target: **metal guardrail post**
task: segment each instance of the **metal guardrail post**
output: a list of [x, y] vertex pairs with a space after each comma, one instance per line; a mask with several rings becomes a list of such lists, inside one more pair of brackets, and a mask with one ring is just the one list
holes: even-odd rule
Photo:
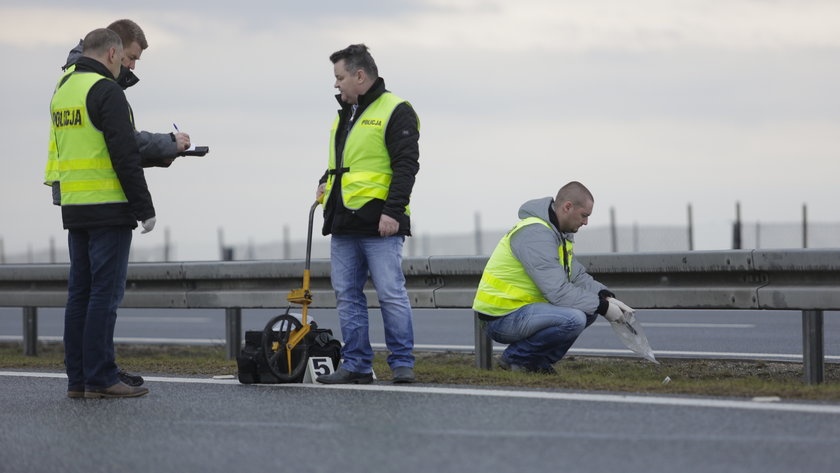
[[475, 343], [476, 365], [477, 368], [485, 370], [490, 370], [492, 367], [492, 341], [484, 329], [485, 322], [478, 317], [478, 313], [474, 313], [475, 329]]
[[236, 359], [236, 356], [241, 352], [242, 329], [241, 316], [242, 308], [225, 308], [226, 330], [226, 341], [227, 359], [231, 360]]
[[821, 384], [824, 380], [824, 319], [822, 310], [802, 310], [803, 336], [803, 352], [804, 380], [806, 384]]
[[37, 338], [38, 334], [37, 327], [37, 307], [23, 307], [23, 331], [24, 353], [27, 356], [37, 356]]

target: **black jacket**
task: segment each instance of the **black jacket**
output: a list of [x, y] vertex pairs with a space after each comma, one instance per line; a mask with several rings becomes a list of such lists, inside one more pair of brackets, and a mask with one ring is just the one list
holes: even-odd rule
[[[341, 171], [336, 174], [328, 201], [324, 209], [324, 217], [323, 234], [344, 234], [370, 236], [379, 236], [378, 228], [381, 215], [385, 214], [399, 221], [398, 235], [410, 235], [410, 217], [403, 212], [409, 202], [416, 175], [419, 169], [419, 141], [418, 118], [412, 107], [407, 103], [402, 103], [395, 108], [385, 131], [385, 144], [391, 159], [392, 177], [387, 200], [373, 199], [358, 210], [351, 210], [344, 207], [341, 197]], [[343, 168], [341, 161], [348, 132], [354, 123], [350, 121], [352, 105], [342, 101], [339, 93], [336, 97], [342, 107], [339, 111], [339, 123], [335, 138], [336, 154], [336, 170]], [[367, 92], [359, 96], [355, 118], [359, 117], [369, 105], [387, 91], [383, 79], [379, 77]], [[319, 182], [326, 182], [327, 172]]]
[[[130, 110], [122, 89], [114, 80], [101, 80], [91, 87], [86, 98], [87, 111], [93, 126], [102, 131], [110, 156], [112, 164], [129, 203], [62, 206], [62, 216], [65, 229], [87, 228], [105, 226], [129, 226], [134, 229], [138, 222], [155, 216], [155, 212], [150, 194], [145, 179], [138, 147], [130, 119]], [[94, 59], [83, 57], [77, 61], [76, 72], [95, 72], [109, 78], [114, 77], [104, 65]]]

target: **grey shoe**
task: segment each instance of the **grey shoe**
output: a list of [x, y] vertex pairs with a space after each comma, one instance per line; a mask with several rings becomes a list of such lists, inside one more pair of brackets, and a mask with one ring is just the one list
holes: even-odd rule
[[400, 366], [392, 369], [393, 375], [393, 383], [397, 384], [410, 383], [414, 383], [416, 380], [414, 372], [412, 367], [406, 366]]
[[323, 384], [369, 384], [373, 382], [373, 377], [372, 373], [359, 373], [350, 371], [340, 366], [336, 371], [328, 375], [317, 376], [316, 381]]
[[503, 356], [497, 359], [497, 364], [502, 370], [511, 371], [527, 371], [523, 365], [512, 363], [506, 360]]
[[122, 382], [119, 382], [111, 386], [103, 389], [86, 390], [83, 396], [87, 399], [110, 398], [122, 398], [139, 397], [148, 394], [149, 389], [144, 387], [138, 387], [130, 386]]
[[497, 361], [498, 366], [503, 370], [516, 371], [541, 374], [556, 374], [556, 370], [551, 365], [539, 366], [522, 365], [509, 362], [509, 361], [502, 356]]

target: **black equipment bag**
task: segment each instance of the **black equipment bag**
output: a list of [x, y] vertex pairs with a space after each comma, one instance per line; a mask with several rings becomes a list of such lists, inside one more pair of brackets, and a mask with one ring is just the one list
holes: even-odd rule
[[[276, 384], [282, 382], [270, 371], [262, 346], [263, 331], [245, 331], [245, 346], [237, 357], [238, 377], [239, 381], [244, 384]], [[341, 343], [334, 338], [331, 330], [318, 328], [316, 322], [310, 322], [311, 330], [304, 338], [304, 342], [308, 348], [308, 357], [331, 357], [334, 367], [337, 367], [341, 357]], [[292, 350], [292, 360], [293, 366], [299, 362], [303, 346], [299, 345]], [[305, 369], [300, 375], [288, 382], [301, 383], [305, 374]]]

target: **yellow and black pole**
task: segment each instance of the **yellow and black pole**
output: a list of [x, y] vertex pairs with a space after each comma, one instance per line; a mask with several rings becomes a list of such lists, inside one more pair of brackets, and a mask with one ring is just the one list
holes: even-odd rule
[[309, 218], [305, 265], [303, 276], [303, 288], [291, 290], [287, 298], [290, 303], [302, 304], [301, 327], [293, 332], [286, 345], [286, 352], [289, 371], [292, 372], [292, 349], [307, 335], [311, 328], [307, 320], [308, 306], [312, 301], [312, 295], [310, 289], [310, 275], [311, 253], [314, 213], [321, 201], [315, 201], [310, 208]]
[[[322, 201], [318, 200], [310, 207], [305, 266], [303, 277], [303, 287], [291, 290], [287, 297], [288, 302], [302, 305], [302, 312], [299, 318], [289, 312], [291, 306], [284, 313], [274, 317], [267, 323], [262, 336], [262, 348], [268, 366], [272, 373], [282, 382], [292, 382], [301, 376], [306, 365], [308, 357], [308, 349], [305, 338], [311, 330], [311, 326], [308, 321], [308, 307], [312, 301], [312, 295], [310, 287], [310, 276], [311, 254], [314, 214], [315, 210]], [[293, 352], [297, 347], [297, 360], [293, 361]]]

